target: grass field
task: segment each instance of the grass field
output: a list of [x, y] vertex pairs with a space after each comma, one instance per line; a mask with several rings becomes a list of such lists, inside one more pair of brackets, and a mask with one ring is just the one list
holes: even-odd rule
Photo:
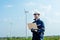
[[[33, 38], [29, 37], [27, 39], [24, 37], [3, 37], [5, 38], [0, 38], [0, 40], [31, 40]], [[45, 35], [44, 40], [59, 40], [60, 38], [60, 36], [46, 36]]]

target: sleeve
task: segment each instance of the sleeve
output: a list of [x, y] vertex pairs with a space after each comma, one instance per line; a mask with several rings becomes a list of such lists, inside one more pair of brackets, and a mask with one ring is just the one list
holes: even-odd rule
[[40, 33], [45, 31], [44, 23], [41, 21], [41, 25], [39, 25], [37, 26], [41, 27], [40, 26], [42, 27], [38, 29], [38, 31], [36, 32]]

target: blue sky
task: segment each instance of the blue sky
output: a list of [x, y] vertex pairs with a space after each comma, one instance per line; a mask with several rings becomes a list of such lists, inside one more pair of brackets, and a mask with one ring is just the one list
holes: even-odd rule
[[[60, 0], [0, 0], [0, 37], [5, 37], [9, 36], [7, 37], [13, 36], [17, 37], [18, 36], [23, 37], [21, 36], [26, 36], [26, 29], [25, 16], [24, 9], [27, 11], [29, 11], [29, 13], [27, 13], [27, 21], [28, 23], [33, 21], [33, 14], [35, 11], [39, 11], [41, 14], [40, 18], [42, 19], [40, 20], [43, 20], [46, 28], [45, 35], [45, 36], [49, 35], [47, 36], [56, 35], [60, 35], [60, 31], [59, 33], [60, 27]], [[32, 35], [29, 29], [27, 27], [28, 32], [27, 30], [27, 36], [31, 36]]]

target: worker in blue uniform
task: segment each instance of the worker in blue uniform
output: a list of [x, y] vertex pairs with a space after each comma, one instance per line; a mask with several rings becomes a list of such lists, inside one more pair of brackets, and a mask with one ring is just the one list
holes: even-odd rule
[[34, 28], [31, 29], [32, 35], [33, 35], [32, 40], [43, 40], [45, 28], [44, 24], [42, 20], [40, 20], [39, 15], [40, 17], [40, 13], [37, 12], [32, 15], [34, 15], [34, 19], [33, 23], [36, 23], [37, 24], [37, 28], [39, 29], [32, 29]]

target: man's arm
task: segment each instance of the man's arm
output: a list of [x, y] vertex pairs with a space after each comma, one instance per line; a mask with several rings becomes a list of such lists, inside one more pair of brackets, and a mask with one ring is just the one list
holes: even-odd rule
[[45, 27], [43, 22], [41, 20], [41, 24], [38, 24], [38, 26], [42, 28], [41, 29], [39, 28], [37, 31], [38, 33], [43, 32], [45, 31]]

